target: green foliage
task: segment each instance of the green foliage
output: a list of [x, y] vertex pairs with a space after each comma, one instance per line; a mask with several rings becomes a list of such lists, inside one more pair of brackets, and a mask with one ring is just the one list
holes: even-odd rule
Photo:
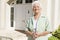
[[47, 39], [49, 40], [59, 40], [57, 37], [53, 36], [52, 36]]
[[60, 24], [58, 28], [55, 32], [52, 33], [52, 35], [60, 39]]
[[60, 40], [60, 24], [58, 28], [54, 33], [53, 31], [51, 38], [50, 36], [48, 40]]

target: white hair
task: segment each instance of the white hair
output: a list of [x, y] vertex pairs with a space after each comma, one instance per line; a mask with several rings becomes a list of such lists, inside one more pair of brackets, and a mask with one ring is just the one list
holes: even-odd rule
[[42, 4], [38, 1], [34, 1], [32, 4], [32, 9], [35, 4], [39, 4], [39, 5], [42, 9]]

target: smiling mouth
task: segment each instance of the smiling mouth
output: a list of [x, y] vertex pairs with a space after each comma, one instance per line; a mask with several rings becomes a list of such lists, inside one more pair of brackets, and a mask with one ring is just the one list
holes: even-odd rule
[[38, 9], [35, 9], [36, 12]]

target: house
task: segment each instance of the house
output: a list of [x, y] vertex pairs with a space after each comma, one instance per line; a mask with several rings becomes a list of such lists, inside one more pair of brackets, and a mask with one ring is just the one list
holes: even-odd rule
[[[32, 12], [33, 14], [32, 9], [31, 5], [32, 7], [31, 3], [36, 0], [33, 0], [29, 2], [25, 0], [19, 0], [21, 1], [13, 0], [0, 0], [0, 36], [4, 36], [9, 37], [14, 39], [12, 40], [18, 40], [16, 39], [22, 40], [23, 37], [23, 40], [25, 36], [26, 38], [26, 35], [19, 32], [15, 31], [15, 29], [20, 30], [24, 30], [25, 28], [25, 22], [29, 17], [33, 15]], [[44, 11], [43, 9], [44, 16], [46, 14], [51, 24], [53, 30], [55, 30], [58, 26], [60, 23], [60, 0], [37, 0], [43, 4], [43, 7]], [[22, 36], [18, 36], [20, 35], [21, 35]], [[23, 36], [22, 37], [22, 38], [20, 37]], [[18, 39], [20, 38], [22, 39]], [[3, 40], [5, 40], [4, 38]], [[23, 11], [23, 9], [24, 9], [24, 10]], [[19, 35], [17, 35], [17, 34], [18, 34]], [[13, 35], [14, 35], [14, 36], [13, 37]]]
[[[12, 14], [14, 16], [14, 22], [13, 19], [12, 19], [12, 22], [11, 23], [14, 23], [14, 25], [11, 26], [15, 26], [15, 29], [17, 29], [17, 30], [24, 30], [25, 29], [26, 23], [25, 22], [26, 20], [29, 19], [29, 17], [33, 16], [33, 12], [32, 12], [32, 2], [37, 0], [25, 0], [23, 1], [23, 0], [9, 0], [7, 3], [10, 5], [11, 5], [12, 10], [14, 10], [14, 12]], [[46, 5], [45, 5], [44, 10], [46, 9]], [[38, 0], [39, 1], [39, 0]], [[46, 4], [46, 3], [45, 3]], [[45, 11], [46, 12], [46, 11]], [[12, 18], [13, 18], [13, 17]]]

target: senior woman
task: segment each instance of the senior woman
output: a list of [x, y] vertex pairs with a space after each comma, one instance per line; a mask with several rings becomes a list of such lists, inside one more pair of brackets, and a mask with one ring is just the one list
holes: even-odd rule
[[34, 1], [32, 4], [32, 7], [34, 16], [30, 18], [27, 22], [26, 29], [25, 31], [28, 36], [28, 40], [48, 40], [48, 37], [51, 35], [49, 35], [51, 32], [51, 27], [49, 25], [48, 21], [46, 17], [42, 15], [41, 10], [42, 12], [42, 6], [38, 1]]

